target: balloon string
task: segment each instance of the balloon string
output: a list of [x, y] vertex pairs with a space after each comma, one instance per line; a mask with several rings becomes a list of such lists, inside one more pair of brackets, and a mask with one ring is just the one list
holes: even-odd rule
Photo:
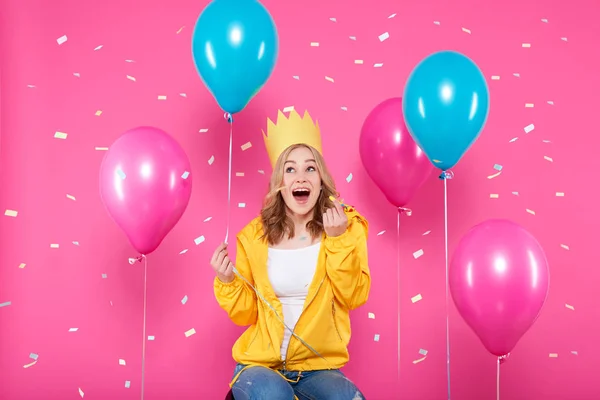
[[502, 358], [498, 357], [497, 362], [497, 374], [496, 394], [497, 400], [500, 400], [500, 369], [501, 359]]
[[228, 167], [228, 187], [227, 210], [227, 218], [226, 233], [224, 242], [228, 244], [228, 240], [231, 218], [231, 192], [232, 170], [232, 148], [233, 126], [233, 119], [230, 113], [226, 113], [224, 116], [230, 126], [229, 139], [229, 144]]
[[145, 399], [144, 398], [144, 393], [145, 371], [146, 349], [146, 327], [147, 305], [147, 259], [145, 255], [143, 255], [139, 258], [140, 262], [143, 258], [144, 266], [144, 277], [143, 300], [143, 324], [142, 331], [143, 335], [142, 348], [142, 362], [141, 387], [141, 400]]
[[446, 348], [447, 378], [447, 384], [448, 400], [452, 399], [451, 398], [450, 366], [450, 345], [449, 322], [449, 284], [448, 242], [448, 211], [447, 188], [447, 183], [448, 177], [444, 176], [444, 229], [445, 251], [445, 278], [446, 284], [445, 291], [446, 313]]
[[400, 225], [400, 215], [402, 212], [402, 210], [398, 208], [397, 219], [397, 301], [398, 309], [397, 322], [398, 326], [397, 347], [397, 369], [399, 384], [400, 384], [400, 329], [400, 309], [401, 305], [400, 288]]

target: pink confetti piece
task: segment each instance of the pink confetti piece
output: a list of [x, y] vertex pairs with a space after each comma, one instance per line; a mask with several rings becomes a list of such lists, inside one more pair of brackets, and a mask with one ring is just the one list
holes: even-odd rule
[[36, 364], [37, 362], [37, 360], [34, 361], [28, 364], [23, 365], [23, 368], [29, 368]]
[[333, 22], [337, 22], [337, 19], [335, 17], [332, 17], [328, 19]]
[[186, 98], [187, 98], [187, 94], [185, 93], [179, 93], [180, 96]]
[[433, 24], [439, 26], [440, 26], [440, 22], [438, 21], [433, 21]]
[[36, 88], [36, 86], [34, 85], [27, 85], [28, 88]]
[[544, 18], [543, 19], [542, 17], [541, 22], [546, 23], [548, 23], [548, 19]]
[[81, 398], [84, 398], [84, 393], [82, 389], [80, 388], [78, 388], [79, 393]]
[[202, 222], [209, 222], [212, 218], [213, 217], [208, 217]]

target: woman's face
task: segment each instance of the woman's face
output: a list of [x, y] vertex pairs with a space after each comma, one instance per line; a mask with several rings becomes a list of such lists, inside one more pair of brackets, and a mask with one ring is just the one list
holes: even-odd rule
[[284, 188], [281, 193], [285, 203], [290, 210], [296, 215], [303, 216], [312, 211], [321, 193], [321, 178], [315, 161], [312, 153], [307, 147], [299, 147], [291, 151], [284, 165], [284, 169], [283, 180]]

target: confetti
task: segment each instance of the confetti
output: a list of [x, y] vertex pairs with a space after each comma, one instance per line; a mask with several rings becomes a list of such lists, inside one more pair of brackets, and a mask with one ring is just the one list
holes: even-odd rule
[[180, 255], [184, 254], [188, 252], [188, 249], [185, 249], [179, 252]]
[[525, 108], [534, 108], [534, 104], [532, 103], [525, 103]]
[[390, 36], [388, 32], [384, 32], [383, 34], [379, 35], [379, 37], [378, 37], [380, 41], [381, 42], [382, 42], [388, 39]]
[[411, 298], [411, 302], [414, 303], [418, 302], [418, 301], [422, 300], [422, 295], [420, 294], [418, 294], [416, 295]]
[[26, 265], [25, 263], [20, 263], [18, 267], [18, 268], [23, 269], [27, 266]]
[[565, 305], [566, 308], [571, 310], [574, 311], [574, 307], [572, 305], [566, 304]]
[[66, 194], [66, 197], [71, 200], [76, 201], [76, 200], [75, 196], [68, 194]]
[[246, 203], [238, 203], [238, 207], [240, 208], [244, 208], [246, 207]]
[[513, 73], [513, 77], [514, 76], [518, 78], [520, 77], [520, 73]]
[[74, 332], [78, 331], [78, 328], [69, 328], [69, 332]]
[[72, 74], [76, 77], [80, 78], [81, 77], [80, 73], [76, 72], [75, 72]]
[[198, 245], [204, 242], [205, 241], [205, 237], [201, 235], [202, 236], [200, 236], [195, 239], [194, 238], [194, 242], [197, 246]]
[[155, 340], [155, 336], [151, 335], [152, 336], [148, 336], [148, 340], [150, 341], [154, 341]]
[[564, 197], [565, 193], [564, 195], [564, 192], [556, 192], [556, 197]]
[[107, 279], [107, 274], [106, 273], [102, 273], [102, 275], [101, 273], [102, 279]]
[[17, 217], [18, 215], [18, 211], [14, 210], [6, 209], [4, 213], [4, 216], [13, 217]]
[[251, 142], [248, 142], [246, 143], [241, 146], [241, 150], [244, 151], [252, 147], [252, 146]]
[[550, 100], [546, 102], [548, 103], [546, 104], [553, 105], [554, 105], [554, 102]]
[[103, 48], [103, 45], [100, 45], [95, 48], [94, 47], [94, 51], [97, 51]]
[[534, 124], [530, 124], [528, 125], [524, 128], [524, 132], [527, 134], [533, 131], [535, 127]]
[[207, 222], [211, 220], [212, 218], [213, 217], [208, 217], [202, 222]]
[[528, 209], [526, 209], [526, 212], [532, 214], [532, 215], [536, 215], [535, 212], [535, 211]]
[[576, 355], [578, 355], [578, 352], [576, 351], [571, 351], [571, 354]]
[[353, 178], [353, 174], [351, 172], [346, 178], [346, 182], [349, 183], [351, 182]]
[[208, 132], [208, 128], [201, 128], [199, 131], [199, 133], [204, 133]]
[[332, 17], [328, 19], [333, 22], [337, 22], [337, 19], [335, 17]]
[[182, 32], [182, 31], [185, 27], [186, 26], [181, 26], [176, 32], [176, 34], [178, 34]]
[[358, 59], [353, 62], [358, 65], [361, 65], [365, 62], [362, 60], [358, 60]]
[[542, 140], [543, 143], [551, 143], [551, 141], [549, 140]]
[[561, 40], [565, 42], [567, 42], [568, 41], [567, 37], [561, 37]]
[[425, 232], [421, 235], [423, 236], [428, 235], [432, 232], [429, 230]]
[[463, 27], [462, 30], [462, 32], [469, 34], [471, 34], [471, 30]]
[[180, 96], [186, 98], [187, 98], [187, 94], [185, 93], [179, 93]]
[[284, 112], [290, 112], [294, 110], [294, 106], [288, 106], [284, 108], [283, 111]]
[[519, 196], [519, 193], [517, 192], [511, 192], [513, 195], [518, 196]]
[[328, 76], [325, 76], [325, 79], [328, 81], [333, 83], [334, 81], [334, 79]]
[[5, 307], [7, 307], [11, 305], [13, 303], [10, 301], [5, 301], [7, 302], [0, 303], [0, 308]]
[[374, 336], [374, 340], [375, 342], [379, 342], [380, 338], [380, 335], [379, 334], [375, 334]]
[[39, 355], [35, 353], [30, 353], [29, 358], [30, 358], [37, 361], [39, 357]]
[[493, 168], [498, 171], [501, 171], [503, 169], [502, 165], [496, 164], [495, 164]]
[[561, 243], [560, 247], [566, 250], [570, 250], [570, 247], [568, 245], [562, 244]]
[[125, 388], [130, 388], [131, 382], [129, 381], [125, 381]]
[[355, 41], [356, 41], [356, 37], [354, 36], [349, 36], [349, 39]]
[[294, 79], [299, 80], [300, 79], [299, 76], [293, 76]]
[[244, 172], [236, 172], [236, 177], [243, 177], [245, 176]]
[[531, 46], [531, 44], [527, 43], [523, 43], [522, 46], [524, 48], [530, 48]]
[[375, 314], [370, 312], [368, 314], [368, 318], [371, 319], [375, 319]]
[[438, 21], [433, 21], [434, 24], [439, 26], [440, 24], [440, 22]]
[[79, 393], [82, 399], [83, 397], [84, 399], [84, 393], [82, 389], [80, 388], [78, 388]]
[[263, 174], [264, 176], [264, 170], [258, 170], [259, 175], [260, 174]]
[[58, 45], [62, 45], [63, 43], [67, 42], [68, 39], [66, 35], [62, 35], [64, 36], [59, 37], [57, 40]]
[[188, 171], [184, 171], [184, 172], [181, 176], [182, 179], [187, 179], [189, 177], [190, 173]]
[[341, 106], [341, 110], [346, 111], [348, 110], [346, 106]]
[[98, 110], [95, 112], [95, 116], [101, 116], [102, 114], [102, 110]]
[[548, 156], [544, 156], [544, 159], [550, 162], [553, 162], [553, 159], [552, 158]]
[[377, 236], [379, 236], [383, 235], [386, 231], [384, 229], [382, 232], [381, 230], [378, 234], [377, 232]]
[[420, 349], [419, 351], [419, 355], [420, 354], [424, 356], [426, 356], [428, 352], [428, 351], [424, 349]]
[[54, 138], [61, 139], [66, 139], [68, 135], [69, 134], [62, 132], [58, 132], [58, 131], [54, 133]]
[[375, 68], [379, 68], [383, 66], [383, 63], [375, 63], [374, 66]]
[[487, 176], [487, 179], [492, 179], [500, 175], [501, 173], [501, 171], [498, 171], [497, 173]]
[[95, 147], [95, 150], [98, 151], [108, 151], [109, 148], [107, 147]]
[[549, 353], [549, 358], [558, 358], [558, 353]]
[[497, 199], [499, 198], [499, 194], [490, 194], [490, 198], [493, 199]]
[[310, 45], [312, 47], [319, 47], [320, 43], [319, 45], [319, 42], [311, 42]]
[[548, 19], [544, 18], [543, 18], [540, 20], [544, 23], [548, 23]]
[[500, 76], [497, 76], [495, 75], [490, 77], [492, 78], [490, 79], [495, 80], [500, 80]]
[[119, 365], [125, 366], [126, 365], [126, 361], [123, 359], [119, 359], [118, 361]]
[[134, 63], [135, 61], [130, 59], [126, 59], [125, 62], [130, 63]]
[[416, 260], [417, 259], [423, 255], [424, 253], [425, 252], [421, 249], [419, 250], [418, 250], [414, 252], [413, 251], [413, 256]]
[[167, 100], [167, 96], [165, 95], [158, 95], [158, 100]]
[[36, 88], [36, 86], [34, 85], [29, 84], [29, 85], [26, 86], [29, 88]]
[[50, 248], [58, 249], [59, 248], [59, 244], [50, 244]]
[[116, 172], [117, 172], [117, 174], [122, 180], [126, 179], [126, 175], [119, 167]]
[[419, 359], [413, 360], [413, 364], [417, 364], [423, 361], [428, 357], [425, 356]]
[[23, 368], [28, 368], [36, 364], [37, 362], [38, 361], [34, 361], [28, 364], [23, 365]]
[[71, 243], [77, 246], [79, 246], [79, 242], [78, 241], [74, 241]]
[[388, 19], [394, 18], [394, 17], [398, 14], [394, 13], [389, 16], [388, 15]]
[[132, 76], [128, 75], [126, 75], [127, 79], [128, 79], [135, 82], [136, 80], [136, 78]]
[[189, 337], [195, 334], [196, 332], [194, 328], [191, 329], [185, 332], [185, 336], [188, 337]]
[[517, 138], [519, 137], [515, 137], [511, 139], [510, 138], [509, 143], [510, 143], [514, 142], [519, 139]]
[[181, 302], [184, 306], [186, 304], [188, 300], [188, 296], [186, 295], [182, 298]]

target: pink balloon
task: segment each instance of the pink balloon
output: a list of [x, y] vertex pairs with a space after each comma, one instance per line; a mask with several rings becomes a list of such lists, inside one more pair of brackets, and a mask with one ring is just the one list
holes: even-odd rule
[[401, 98], [392, 98], [384, 101], [375, 107], [366, 118], [362, 127], [359, 144], [359, 149], [362, 162], [368, 174], [384, 194], [390, 203], [398, 207], [404, 207], [412, 198], [434, 169], [432, 164], [410, 135], [404, 121]]
[[189, 202], [192, 186], [192, 180], [190, 162], [185, 152], [175, 139], [160, 129], [149, 127], [139, 127], [128, 131], [116, 140], [104, 157], [100, 170], [100, 192], [102, 200], [111, 216], [128, 237], [131, 244], [139, 252], [145, 255], [153, 252], [181, 218]]
[[517, 224], [507, 220], [495, 219], [483, 222], [470, 229], [461, 240], [453, 255], [449, 269], [449, 285], [453, 299], [459, 312], [469, 326], [473, 329], [489, 352], [499, 357], [507, 356], [536, 320], [547, 297], [549, 286], [549, 270], [547, 260], [542, 248], [535, 238], [526, 230]]

